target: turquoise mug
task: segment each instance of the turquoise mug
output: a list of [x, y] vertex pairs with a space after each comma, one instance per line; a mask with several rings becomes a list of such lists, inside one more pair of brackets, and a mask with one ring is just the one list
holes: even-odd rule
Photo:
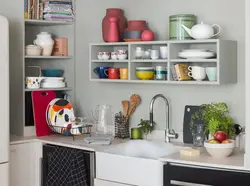
[[217, 81], [217, 67], [206, 67], [206, 73], [209, 80], [210, 81]]
[[99, 67], [95, 67], [97, 68], [93, 69], [93, 72], [101, 79], [107, 79], [108, 77], [108, 70], [110, 67], [101, 66]]

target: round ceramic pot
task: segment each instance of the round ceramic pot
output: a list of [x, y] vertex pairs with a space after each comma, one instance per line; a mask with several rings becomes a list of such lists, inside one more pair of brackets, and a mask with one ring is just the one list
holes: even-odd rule
[[51, 34], [50, 34], [47, 32], [41, 32], [41, 33], [36, 36], [38, 37], [34, 40], [34, 44], [40, 46], [42, 49], [42, 55], [46, 56], [50, 56], [52, 53], [54, 44], [54, 40], [52, 39]]
[[127, 27], [126, 31], [132, 31], [130, 30], [137, 31], [143, 31], [147, 29], [147, 25], [145, 20], [132, 20], [128, 21], [128, 29]]
[[122, 13], [122, 9], [114, 8], [110, 8], [106, 10], [106, 15], [103, 20], [102, 23], [102, 30], [103, 40], [106, 42], [108, 42], [109, 31], [110, 25], [109, 19], [110, 17], [114, 17], [118, 19], [117, 24], [118, 29], [119, 37], [122, 42], [123, 38], [123, 33], [127, 25], [126, 19], [123, 15]]
[[169, 39], [172, 40], [189, 40], [193, 39], [182, 27], [182, 25], [184, 25], [189, 28], [192, 28], [196, 23], [196, 16], [191, 14], [181, 14], [179, 15], [173, 15], [169, 17]]

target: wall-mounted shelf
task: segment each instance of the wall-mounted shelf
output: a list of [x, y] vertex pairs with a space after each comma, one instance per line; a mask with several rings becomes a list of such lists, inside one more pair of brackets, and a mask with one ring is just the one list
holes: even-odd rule
[[[214, 39], [208, 40], [196, 40], [174, 41], [163, 41], [141, 42], [129, 42], [107, 43], [94, 43], [90, 44], [90, 60], [89, 58], [90, 68], [89, 75], [90, 81], [99, 82], [108, 82], [131, 83], [142, 83], [159, 84], [202, 85], [216, 85], [233, 83], [237, 83], [237, 42], [235, 41]], [[205, 80], [201, 81], [190, 80], [188, 81], [177, 81], [173, 80], [171, 69], [171, 66], [179, 63], [186, 63], [190, 66], [213, 67], [217, 67], [217, 81], [210, 81], [206, 78]], [[168, 71], [167, 80], [163, 81], [153, 80], [146, 81], [138, 79], [135, 72], [136, 67], [151, 67], [154, 66], [166, 66]], [[101, 65], [105, 65], [109, 67], [128, 68], [129, 72], [129, 80], [121, 80], [99, 79], [93, 71], [93, 69]], [[168, 46], [169, 59], [159, 59], [155, 60], [149, 59], [136, 59], [135, 55], [135, 51], [136, 47], [142, 47], [146, 49], [158, 49], [159, 51], [160, 46]], [[178, 53], [184, 49], [207, 49], [212, 51], [217, 54], [215, 58], [209, 59], [184, 59], [178, 58]], [[118, 60], [106, 60], [104, 61], [100, 60], [96, 60], [98, 52], [112, 52], [119, 49], [126, 49], [128, 52], [128, 60], [122, 61], [127, 63], [122, 63]]]
[[70, 91], [73, 89], [69, 87], [65, 87], [63, 88], [47, 88], [33, 89], [25, 89], [25, 92], [42, 91], [52, 90], [57, 91]]
[[41, 20], [25, 19], [25, 24], [30, 25], [46, 26], [59, 25], [71, 25], [75, 22], [69, 21], [53, 21]]
[[26, 59], [30, 59], [28, 58], [33, 59], [70, 59], [74, 57], [72, 56], [25, 56]]

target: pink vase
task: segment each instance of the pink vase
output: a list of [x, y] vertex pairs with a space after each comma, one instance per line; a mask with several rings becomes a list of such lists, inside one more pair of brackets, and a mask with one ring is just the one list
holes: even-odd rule
[[109, 27], [108, 38], [108, 42], [119, 42], [119, 33], [118, 29], [117, 24], [118, 19], [114, 17], [110, 17], [109, 20]]
[[116, 17], [118, 19], [117, 23], [120, 39], [121, 42], [123, 39], [123, 34], [125, 29], [127, 25], [126, 19], [123, 15], [123, 13], [122, 9], [114, 8], [110, 8], [106, 10], [106, 15], [103, 20], [102, 23], [102, 31], [103, 39], [105, 42], [109, 42], [108, 41], [109, 23], [110, 25], [109, 18], [112, 17]]

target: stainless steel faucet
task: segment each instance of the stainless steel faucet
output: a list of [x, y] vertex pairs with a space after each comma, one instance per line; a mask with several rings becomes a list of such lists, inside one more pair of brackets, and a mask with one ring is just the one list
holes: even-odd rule
[[158, 95], [155, 95], [152, 99], [150, 103], [150, 109], [149, 107], [150, 113], [150, 124], [153, 125], [153, 109], [154, 103], [157, 98], [163, 98], [165, 102], [167, 108], [166, 109], [166, 124], [165, 137], [165, 141], [166, 143], [170, 143], [170, 140], [171, 138], [176, 139], [178, 138], [178, 134], [176, 133], [175, 132], [173, 129], [171, 131], [169, 126], [170, 124], [170, 105], [168, 100], [165, 96], [161, 94], [156, 94]]

